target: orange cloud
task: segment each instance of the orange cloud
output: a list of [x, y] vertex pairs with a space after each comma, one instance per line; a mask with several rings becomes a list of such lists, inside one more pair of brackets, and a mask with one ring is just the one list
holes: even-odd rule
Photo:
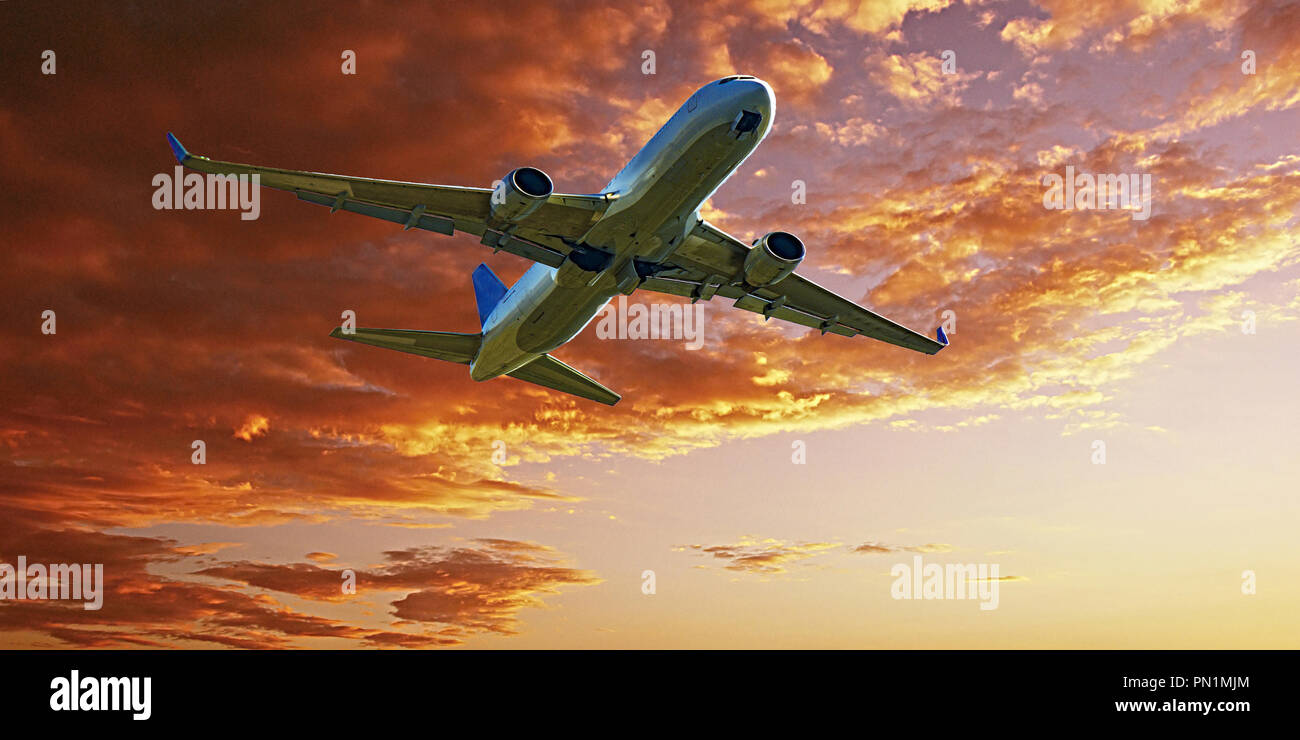
[[867, 75], [869, 79], [905, 105], [930, 107], [959, 106], [961, 92], [977, 74], [957, 71], [946, 75], [942, 70], [942, 59], [921, 52], [907, 55], [878, 52], [866, 59]]
[[[541, 594], [555, 593], [563, 586], [591, 585], [601, 582], [594, 574], [558, 565], [553, 549], [533, 543], [499, 539], [483, 539], [468, 547], [433, 547], [387, 552], [387, 563], [375, 569], [355, 571], [357, 594], [362, 597], [371, 592], [390, 592], [401, 595], [391, 602], [395, 619], [428, 625], [444, 640], [456, 640], [477, 633], [515, 634], [519, 627], [518, 613], [523, 609], [542, 606]], [[252, 587], [314, 599], [337, 601], [352, 598], [341, 591], [342, 571], [308, 564], [278, 565], [237, 561], [200, 570], [198, 574], [241, 582]]]
[[897, 28], [909, 13], [937, 12], [952, 4], [952, 0], [824, 0], [819, 3], [794, 3], [796, 7], [812, 9], [805, 15], [801, 14], [805, 24], [814, 29], [825, 31], [840, 25], [859, 32], [871, 34], [880, 34]]
[[887, 545], [876, 542], [867, 542], [852, 548], [851, 552], [862, 554], [879, 554], [895, 552], [938, 553], [945, 553], [950, 552], [954, 549], [951, 545], [934, 543], [921, 545], [907, 546]]
[[234, 433], [233, 437], [247, 441], [251, 441], [254, 437], [264, 435], [269, 428], [269, 419], [264, 416], [255, 414], [247, 417], [244, 422]]
[[720, 545], [688, 545], [690, 549], [726, 562], [723, 567], [728, 570], [770, 575], [786, 573], [788, 565], [802, 561], [838, 547], [840, 543], [810, 542], [789, 542], [770, 538], [762, 539], [746, 536], [736, 543]]

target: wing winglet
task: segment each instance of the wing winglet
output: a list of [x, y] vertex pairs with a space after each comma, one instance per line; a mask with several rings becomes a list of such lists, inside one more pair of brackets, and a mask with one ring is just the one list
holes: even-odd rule
[[949, 341], [944, 331], [942, 326], [939, 326], [936, 331], [936, 337], [937, 341], [945, 347], [949, 345]]
[[192, 156], [172, 133], [169, 131], [166, 135], [169, 144], [179, 164], [185, 164], [188, 159]]

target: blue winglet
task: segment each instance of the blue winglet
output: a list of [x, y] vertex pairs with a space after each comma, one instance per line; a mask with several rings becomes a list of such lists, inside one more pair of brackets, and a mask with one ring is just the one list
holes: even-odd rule
[[182, 164], [191, 156], [175, 136], [169, 131], [166, 136], [169, 144], [178, 162]]
[[937, 341], [946, 347], [950, 343], [944, 331], [942, 326], [938, 326], [936, 334]]

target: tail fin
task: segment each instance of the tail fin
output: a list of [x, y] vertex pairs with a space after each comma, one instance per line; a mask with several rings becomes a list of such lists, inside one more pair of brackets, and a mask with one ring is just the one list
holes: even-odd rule
[[507, 292], [507, 287], [490, 269], [486, 264], [480, 264], [471, 275], [477, 303], [477, 307], [480, 319], [480, 326], [484, 325], [488, 317]]

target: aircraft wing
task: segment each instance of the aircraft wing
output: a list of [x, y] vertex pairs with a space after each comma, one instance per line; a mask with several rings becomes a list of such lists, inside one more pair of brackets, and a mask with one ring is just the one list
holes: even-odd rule
[[756, 313], [847, 337], [862, 335], [919, 352], [934, 354], [946, 346], [948, 341], [941, 327], [937, 330], [937, 340], [918, 333], [873, 312], [797, 274], [792, 274], [772, 286], [749, 290], [742, 281], [743, 264], [750, 247], [703, 220], [668, 259], [670, 268], [643, 279], [640, 289], [698, 299], [712, 299], [715, 295], [733, 299], [736, 307]]
[[401, 224], [405, 229], [418, 228], [448, 235], [461, 231], [480, 237], [483, 244], [558, 268], [571, 248], [570, 244], [586, 233], [609, 205], [602, 195], [552, 194], [544, 204], [508, 233], [489, 225], [491, 189], [435, 185], [354, 177], [321, 173], [280, 169], [213, 160], [189, 153], [170, 132], [167, 140], [180, 163], [198, 172], [221, 175], [258, 175], [262, 186], [293, 192], [301, 200], [331, 207], [331, 212], [344, 210]]

